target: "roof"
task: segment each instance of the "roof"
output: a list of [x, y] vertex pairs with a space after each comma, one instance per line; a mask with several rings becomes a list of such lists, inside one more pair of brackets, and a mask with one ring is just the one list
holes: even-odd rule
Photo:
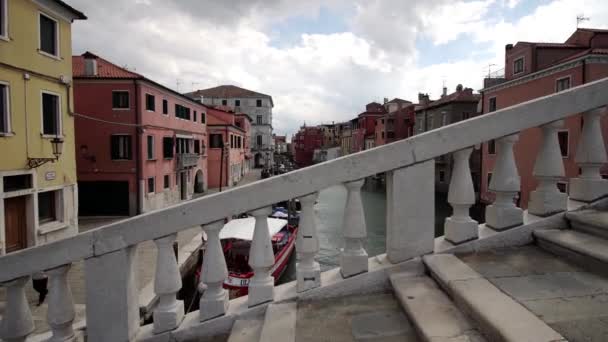
[[80, 11], [77, 10], [63, 1], [59, 0], [52, 0], [60, 6], [72, 13], [75, 17], [75, 19], [84, 20], [88, 19], [85, 15], [85, 14]]
[[191, 97], [200, 97], [225, 98], [259, 98], [261, 97], [270, 99], [272, 106], [274, 106], [272, 98], [270, 95], [264, 94], [236, 86], [232, 85], [222, 85], [216, 87], [205, 89], [197, 90], [193, 92], [188, 93], [184, 94]]
[[535, 45], [536, 47], [545, 48], [581, 48], [581, 46], [576, 44], [559, 43], [541, 42], [532, 42], [520, 41], [516, 43], [518, 44]]
[[[224, 226], [220, 232], [220, 239], [236, 239], [252, 241], [255, 225], [255, 217], [246, 217], [248, 218], [234, 219], [230, 221]], [[288, 221], [283, 219], [273, 218], [268, 217], [267, 220], [269, 233], [271, 237], [280, 231], [284, 227], [287, 225]]]
[[473, 94], [471, 89], [463, 89], [465, 90], [455, 92], [451, 94], [445, 96], [437, 100], [431, 102], [427, 105], [415, 109], [418, 110], [423, 109], [427, 109], [443, 105], [454, 102], [468, 102], [477, 103], [481, 98], [481, 94]]
[[394, 98], [394, 99], [387, 102], [387, 104], [394, 103], [412, 103], [409, 101], [398, 98]]

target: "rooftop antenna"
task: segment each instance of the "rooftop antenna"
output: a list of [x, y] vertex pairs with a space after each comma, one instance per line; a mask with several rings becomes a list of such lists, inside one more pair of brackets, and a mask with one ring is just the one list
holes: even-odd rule
[[488, 78], [491, 78], [491, 68], [492, 66], [496, 66], [497, 65], [493, 63], [489, 63], [491, 64], [488, 64]]
[[585, 17], [584, 14], [578, 14], [576, 18], [577, 22], [577, 26], [575, 27], [579, 28], [579, 24], [584, 21], [589, 21], [590, 19], [590, 17]]

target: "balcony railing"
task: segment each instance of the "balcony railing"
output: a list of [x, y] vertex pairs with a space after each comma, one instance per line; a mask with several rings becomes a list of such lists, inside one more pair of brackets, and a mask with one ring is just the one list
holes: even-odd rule
[[[513, 199], [520, 190], [520, 179], [513, 150], [519, 132], [539, 126], [543, 135], [533, 174], [541, 183], [531, 195], [529, 212], [540, 216], [566, 210], [566, 195], [558, 191], [556, 183], [564, 174], [557, 133], [563, 119], [583, 112], [584, 122], [575, 159], [582, 170], [581, 176], [570, 180], [570, 199], [589, 201], [607, 195], [606, 182], [599, 176], [599, 167], [607, 161], [600, 123], [600, 109], [608, 103], [608, 79], [604, 79], [417, 135], [413, 137], [197, 199], [121, 221], [62, 240], [8, 254], [0, 258], [0, 283], [7, 288], [7, 299], [0, 335], [3, 340], [22, 340], [34, 331], [34, 323], [25, 295], [25, 287], [31, 274], [43, 271], [49, 275], [49, 324], [54, 335], [68, 340], [73, 333], [74, 307], [66, 274], [73, 263], [84, 260], [86, 280], [87, 337], [91, 341], [162, 340], [175, 340], [167, 335], [179, 328], [188, 329], [190, 339], [218, 325], [205, 323], [226, 315], [231, 304], [222, 284], [228, 273], [219, 237], [225, 218], [249, 211], [256, 221], [249, 261], [254, 273], [246, 300], [249, 307], [274, 301], [274, 282], [270, 272], [274, 260], [267, 220], [272, 204], [299, 197], [302, 208], [296, 246], [299, 257], [297, 267], [297, 291], [300, 295], [322, 285], [316, 258], [319, 248], [313, 206], [320, 190], [339, 184], [345, 185], [347, 192], [342, 227], [344, 246], [340, 260], [341, 275], [345, 278], [368, 271], [367, 253], [364, 248], [367, 235], [360, 190], [365, 177], [387, 172], [387, 262], [398, 263], [433, 251], [435, 242], [434, 187], [434, 159], [449, 153], [453, 154], [454, 163], [448, 197], [454, 214], [445, 221], [445, 241], [455, 245], [478, 238], [478, 224], [469, 215], [469, 207], [476, 201], [468, 162], [473, 146], [497, 138], [496, 161], [489, 189], [497, 194], [495, 202], [486, 208], [486, 224], [496, 230], [505, 230], [523, 224], [522, 209], [515, 206]], [[184, 318], [184, 304], [175, 297], [182, 285], [172, 246], [177, 233], [200, 225], [208, 236], [201, 276], [201, 287], [206, 289], [200, 301], [200, 310]], [[154, 290], [160, 299], [154, 314], [153, 328], [140, 329], [134, 262], [137, 244], [154, 240], [158, 249]]]
[[200, 155], [195, 153], [179, 153], [175, 156], [177, 156], [177, 162], [176, 166], [179, 171], [188, 167], [196, 166], [200, 157]]

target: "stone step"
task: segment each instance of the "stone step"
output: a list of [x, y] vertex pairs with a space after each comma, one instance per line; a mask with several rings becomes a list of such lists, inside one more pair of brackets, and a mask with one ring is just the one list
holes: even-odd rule
[[290, 342], [294, 342], [296, 338], [297, 303], [291, 302], [292, 303], [272, 304], [268, 305], [259, 341], [262, 342], [274, 342], [279, 341]]
[[567, 212], [566, 217], [570, 222], [573, 229], [604, 238], [604, 239], [608, 239], [608, 212], [604, 211], [600, 211], [593, 209], [588, 209], [584, 210]]
[[537, 243], [540, 247], [552, 253], [563, 257], [566, 259], [574, 262], [589, 270], [606, 274], [608, 273], [608, 240], [602, 238], [597, 236], [574, 230], [568, 229], [562, 230], [554, 229], [548, 230], [536, 230], [534, 233]]
[[228, 342], [246, 342], [259, 341], [264, 321], [261, 319], [239, 319], [234, 322], [232, 327]]
[[422, 341], [443, 341], [447, 342], [466, 341], [482, 342], [486, 340], [473, 325], [431, 278], [427, 277], [415, 277], [397, 273], [390, 276], [390, 280], [396, 295], [411, 321], [414, 325]]
[[488, 341], [547, 342], [566, 341], [567, 340], [523, 306], [507, 295], [455, 256], [448, 254], [438, 254], [424, 257], [423, 260], [433, 277], [447, 292], [454, 301], [460, 310], [468, 314], [473, 320]]

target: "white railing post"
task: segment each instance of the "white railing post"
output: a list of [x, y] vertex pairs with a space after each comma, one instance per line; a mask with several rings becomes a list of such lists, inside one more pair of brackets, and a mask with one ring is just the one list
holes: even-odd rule
[[200, 321], [205, 321], [223, 315], [227, 312], [229, 305], [229, 293], [223, 288], [223, 284], [228, 275], [227, 267], [219, 236], [220, 231], [224, 225], [224, 219], [202, 226], [207, 235], [207, 243], [205, 249], [201, 271], [200, 284], [204, 291], [199, 302], [199, 309]]
[[248, 292], [248, 306], [250, 307], [274, 300], [274, 278], [271, 274], [271, 269], [275, 261], [268, 224], [268, 216], [273, 212], [270, 206], [255, 210], [251, 213], [255, 218], [255, 225], [253, 238], [250, 249], [249, 264], [254, 271], [254, 275], [249, 283]]
[[435, 161], [431, 160], [407, 167], [391, 171], [386, 173], [386, 195], [387, 199], [386, 220], [386, 240], [387, 258], [392, 263], [398, 263], [425, 254], [432, 253], [434, 249], [435, 227], [435, 179], [434, 175]]
[[299, 226], [296, 241], [296, 249], [301, 259], [296, 265], [297, 281], [297, 291], [301, 292], [321, 286], [320, 273], [320, 267], [319, 263], [315, 261], [315, 256], [319, 250], [319, 241], [317, 235], [317, 230], [313, 206], [318, 197], [318, 193], [316, 192], [299, 198], [302, 208], [300, 216]]
[[103, 342], [130, 341], [134, 340], [139, 330], [140, 319], [139, 312], [139, 300], [137, 282], [137, 276], [135, 270], [137, 245], [87, 259], [85, 261], [86, 298], [87, 342]]
[[363, 240], [367, 237], [365, 217], [361, 196], [361, 188], [364, 183], [364, 179], [343, 183], [347, 190], [347, 195], [343, 218], [342, 227], [344, 238], [344, 247], [342, 251], [340, 260], [341, 274], [345, 278], [368, 271], [368, 255], [363, 246]]
[[454, 244], [458, 244], [478, 238], [478, 222], [472, 219], [469, 213], [469, 209], [475, 202], [475, 194], [470, 170], [469, 159], [473, 148], [471, 147], [453, 153], [455, 161], [449, 187], [448, 200], [453, 209], [453, 214], [446, 219], [444, 227], [445, 231], [444, 235], [446, 240]]
[[75, 316], [74, 306], [71, 289], [67, 277], [68, 272], [72, 264], [68, 264], [45, 271], [49, 278], [49, 294], [47, 319], [52, 331], [52, 337], [49, 341], [55, 342], [66, 341], [71, 341], [75, 336], [72, 326]]
[[160, 333], [172, 330], [178, 327], [184, 316], [184, 306], [183, 301], [178, 301], [176, 297], [178, 292], [182, 286], [181, 275], [174, 252], [173, 244], [177, 237], [177, 232], [154, 240], [157, 247], [157, 261], [154, 286], [154, 290], [159, 299], [159, 303], [155, 309], [153, 314], [154, 324], [154, 333]]
[[545, 216], [566, 210], [567, 204], [567, 194], [560, 192], [557, 187], [557, 183], [565, 174], [563, 161], [559, 144], [557, 130], [563, 125], [563, 121], [559, 120], [542, 126], [542, 140], [540, 149], [534, 167], [533, 173], [539, 182], [538, 188], [530, 193], [530, 199], [528, 207], [529, 213], [539, 216]]
[[608, 162], [602, 132], [600, 120], [601, 114], [607, 109], [604, 107], [589, 111], [583, 114], [584, 123], [577, 149], [575, 160], [582, 170], [581, 175], [577, 178], [570, 179], [570, 198], [581, 201], [590, 202], [608, 194], [608, 180], [602, 179], [599, 171], [602, 166]]
[[25, 286], [29, 281], [31, 277], [27, 276], [10, 281], [2, 284], [6, 289], [6, 304], [3, 317], [0, 323], [0, 337], [3, 341], [12, 342], [18, 342], [25, 341], [26, 337], [33, 332], [35, 327], [25, 292]]
[[497, 149], [497, 158], [494, 166], [493, 175], [488, 189], [496, 194], [496, 198], [493, 204], [489, 205], [486, 209], [485, 213], [486, 219], [486, 225], [491, 228], [499, 231], [523, 224], [523, 210], [515, 205], [514, 200], [520, 190], [520, 179], [514, 156], [513, 147], [518, 139], [518, 134], [502, 137], [496, 141]]

